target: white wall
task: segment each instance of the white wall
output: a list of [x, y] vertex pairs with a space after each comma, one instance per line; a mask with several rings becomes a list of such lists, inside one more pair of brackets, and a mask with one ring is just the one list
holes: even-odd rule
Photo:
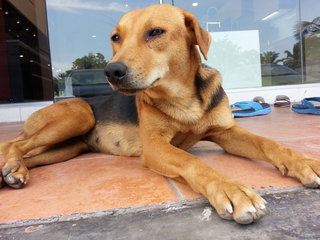
[[0, 104], [0, 122], [4, 123], [7, 122], [19, 122], [24, 121], [34, 112], [40, 109], [53, 103], [54, 102], [48, 101], [46, 102], [37, 102], [29, 103], [9, 104]]
[[306, 84], [302, 85], [291, 85], [279, 86], [267, 87], [253, 88], [237, 89], [233, 89], [225, 90], [229, 98], [230, 104], [239, 101], [251, 101], [254, 97], [259, 96], [263, 97], [267, 103], [273, 103], [277, 95], [286, 95], [290, 98], [292, 102], [300, 102], [303, 98], [310, 97], [320, 97], [320, 84]]

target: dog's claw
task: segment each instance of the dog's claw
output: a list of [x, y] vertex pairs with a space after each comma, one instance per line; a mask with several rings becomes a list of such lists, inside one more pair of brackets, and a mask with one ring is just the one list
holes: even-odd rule
[[266, 212], [266, 208], [264, 204], [258, 204], [258, 206], [254, 207], [252, 206], [246, 209], [246, 211], [242, 214], [240, 216], [234, 217], [234, 219], [237, 223], [242, 224], [249, 224], [257, 221], [262, 217], [264, 216]]
[[[19, 188], [23, 187], [26, 183], [26, 179], [23, 179], [26, 177], [20, 176], [22, 175], [18, 173], [14, 173], [9, 175], [4, 178], [6, 183], [11, 187], [14, 188]], [[18, 175], [16, 176], [13, 175]]]
[[319, 188], [320, 186], [320, 161], [312, 159], [301, 159], [300, 161], [296, 163], [293, 167], [289, 168], [288, 169], [288, 176], [294, 177], [300, 180], [305, 187], [312, 188]]
[[233, 182], [226, 181], [222, 183], [216, 183], [208, 185], [209, 189], [208, 193], [209, 193], [208, 199], [216, 209], [221, 218], [228, 220], [233, 220], [240, 224], [249, 224], [257, 221], [261, 218], [266, 214], [266, 201], [256, 193], [252, 190], [248, 188], [243, 185]]
[[231, 204], [228, 204], [226, 207], [224, 212], [223, 213], [219, 213], [219, 216], [224, 219], [229, 220], [233, 220], [233, 209]]
[[319, 188], [320, 186], [320, 178], [319, 177], [317, 178], [312, 182], [305, 184], [304, 185], [305, 187], [312, 188]]
[[6, 177], [5, 178], [5, 179], [7, 183], [7, 184], [12, 185], [19, 183], [20, 179], [14, 178], [14, 177], [10, 175]]
[[2, 173], [3, 177], [5, 177], [12, 172], [12, 168], [8, 167], [6, 167], [2, 169]]
[[5, 182], [8, 185], [13, 188], [20, 188], [24, 186], [27, 182], [29, 178], [28, 170], [24, 165], [24, 164], [19, 161], [13, 161], [9, 163], [6, 163], [10, 165], [2, 168], [2, 178], [0, 174], [1, 181], [0, 182], [0, 186], [3, 186]]
[[239, 217], [234, 219], [237, 223], [242, 224], [249, 224], [253, 222], [254, 220], [252, 214], [251, 214], [248, 212]]

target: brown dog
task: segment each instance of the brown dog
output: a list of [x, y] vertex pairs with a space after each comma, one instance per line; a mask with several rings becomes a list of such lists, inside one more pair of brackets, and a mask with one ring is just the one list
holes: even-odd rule
[[257, 220], [265, 214], [265, 201], [251, 189], [232, 180], [214, 171], [198, 158], [184, 151], [203, 139], [215, 142], [230, 153], [271, 163], [285, 175], [295, 177], [308, 187], [320, 187], [320, 162], [267, 139], [247, 132], [236, 125], [229, 107], [228, 99], [221, 86], [220, 74], [214, 69], [201, 65], [199, 53], [195, 45], [198, 45], [205, 59], [210, 45], [210, 35], [199, 26], [195, 17], [187, 11], [168, 5], [156, 5], [132, 11], [123, 16], [111, 35], [114, 56], [105, 69], [108, 80], [114, 89], [131, 96], [127, 96], [117, 93], [110, 97], [98, 97], [90, 99], [72, 99], [62, 101], [36, 112], [25, 122], [23, 132], [14, 139], [1, 145], [6, 163], [1, 167], [0, 183], [18, 188], [27, 182], [29, 177], [27, 168], [64, 161], [90, 150], [128, 156], [141, 156], [143, 164], [157, 173], [189, 184], [193, 190], [206, 196], [222, 218], [233, 219], [240, 224], [247, 224]]

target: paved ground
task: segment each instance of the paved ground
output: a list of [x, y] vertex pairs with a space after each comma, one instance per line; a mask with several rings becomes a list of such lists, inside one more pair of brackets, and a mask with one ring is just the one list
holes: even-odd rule
[[110, 239], [115, 240], [126, 239], [171, 240], [193, 240], [212, 239], [219, 240], [230, 239], [239, 240], [243, 239], [250, 240], [258, 240], [270, 239], [275, 240], [308, 239], [320, 239], [320, 191], [300, 188], [296, 188], [295, 191], [288, 192], [270, 193], [263, 196], [268, 202], [268, 213], [263, 219], [256, 223], [245, 226], [239, 225], [233, 222], [220, 219], [208, 204], [205, 199], [196, 200], [187, 202], [188, 206], [184, 206], [179, 203], [173, 203], [168, 205], [146, 208], [140, 208], [128, 210], [121, 210], [109, 212], [98, 212], [92, 215], [77, 215], [74, 220], [60, 219], [63, 221], [48, 223], [43, 222], [27, 221], [23, 222], [24, 226], [17, 227], [17, 223], [9, 225], [4, 225], [0, 226], [0, 239], [5, 240], [11, 240], [15, 239], [20, 240], [55, 240], [59, 239], [82, 240]]

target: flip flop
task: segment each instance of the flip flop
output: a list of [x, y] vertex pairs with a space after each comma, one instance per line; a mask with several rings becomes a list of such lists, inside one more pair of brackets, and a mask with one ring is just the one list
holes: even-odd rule
[[274, 107], [289, 107], [291, 104], [290, 98], [288, 96], [284, 95], [280, 95], [276, 96], [276, 98], [274, 102]]
[[264, 98], [260, 96], [255, 96], [257, 97], [254, 97], [252, 101], [260, 103], [265, 103], [265, 102]]
[[292, 105], [292, 111], [302, 114], [309, 114], [320, 115], [320, 106], [316, 106], [312, 103], [310, 101], [320, 102], [320, 97], [313, 97], [309, 98], [304, 98], [301, 102], [301, 104], [296, 104]]
[[270, 113], [271, 111], [270, 105], [266, 103], [260, 103], [253, 101], [240, 101], [242, 102], [237, 102], [231, 105], [230, 107], [233, 108], [239, 108], [242, 110], [232, 110], [234, 117], [249, 117], [253, 116], [264, 115]]

